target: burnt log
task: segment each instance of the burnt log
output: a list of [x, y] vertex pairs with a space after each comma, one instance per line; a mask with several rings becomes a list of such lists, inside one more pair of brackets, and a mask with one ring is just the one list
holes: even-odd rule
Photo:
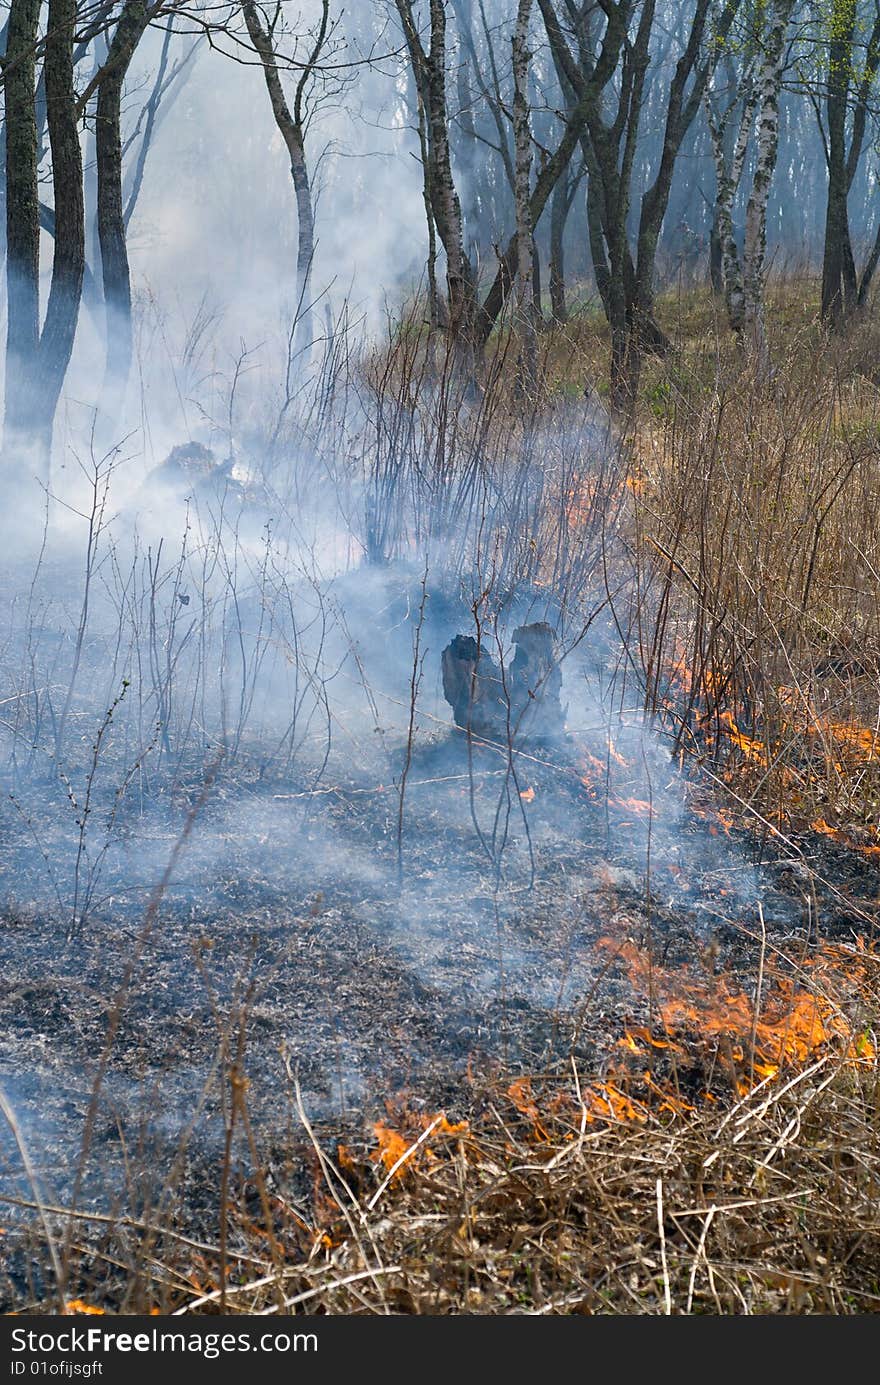
[[561, 704], [561, 671], [557, 660], [552, 628], [544, 622], [518, 627], [512, 635], [517, 651], [509, 667], [504, 672], [472, 636], [457, 635], [443, 651], [441, 661], [444, 696], [452, 708], [456, 725], [484, 739], [505, 741], [515, 738], [545, 741], [556, 740], [564, 734], [565, 712]]

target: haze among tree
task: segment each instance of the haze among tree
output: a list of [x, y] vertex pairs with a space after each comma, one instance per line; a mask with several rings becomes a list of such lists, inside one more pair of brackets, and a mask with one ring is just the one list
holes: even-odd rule
[[880, 860], [880, 0], [1, 0], [0, 14], [2, 297], [0, 501], [0, 1305], [9, 1316], [90, 1314], [292, 1316], [444, 1316], [867, 1314], [880, 1306], [878, 1083]]

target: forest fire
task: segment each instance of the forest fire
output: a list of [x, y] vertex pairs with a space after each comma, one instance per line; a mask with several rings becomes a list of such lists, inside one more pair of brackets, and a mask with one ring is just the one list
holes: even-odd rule
[[643, 1043], [684, 1060], [690, 1056], [726, 1067], [741, 1094], [757, 1079], [766, 1080], [832, 1051], [847, 1062], [870, 1066], [876, 1063], [875, 1015], [864, 1005], [880, 964], [874, 947], [859, 939], [852, 949], [826, 944], [786, 968], [782, 957], [766, 968], [762, 959], [752, 997], [743, 992], [740, 981], [721, 973], [706, 975], [687, 967], [674, 970], [653, 964], [631, 941], [602, 938], [597, 944], [624, 966], [634, 987], [647, 1000], [653, 1027], [627, 1031], [620, 1044], [628, 1054], [641, 1055]]
[[528, 1077], [511, 1082], [506, 1092], [516, 1109], [531, 1125], [533, 1139], [541, 1145], [552, 1142], [551, 1128], [565, 1112], [572, 1121], [579, 1108], [582, 1122], [643, 1123], [667, 1116], [685, 1118], [718, 1101], [726, 1083], [738, 1098], [831, 1057], [846, 1066], [873, 1069], [877, 1067], [876, 1018], [872, 1006], [880, 960], [874, 948], [860, 940], [851, 948], [824, 946], [814, 955], [800, 960], [797, 977], [769, 967], [761, 975], [764, 984], [760, 1001], [745, 994], [731, 976], [703, 976], [691, 969], [674, 970], [651, 964], [641, 948], [608, 937], [597, 944], [624, 965], [637, 992], [649, 1000], [653, 1018], [650, 1026], [631, 1025], [615, 1042], [619, 1057], [611, 1060], [606, 1078], [577, 1085], [577, 1102], [567, 1088], [541, 1100]]
[[608, 733], [604, 760], [586, 747], [581, 747], [579, 751], [580, 766], [583, 771], [580, 781], [589, 799], [594, 802], [602, 802], [619, 813], [631, 813], [642, 819], [652, 819], [658, 816], [658, 809], [650, 800], [618, 789], [615, 781], [618, 776], [613, 772], [621, 770], [632, 771], [630, 778], [638, 778], [635, 760], [626, 758], [617, 747], [613, 736]]
[[9, 0], [2, 49], [5, 208], [0, 535], [0, 1311], [74, 1313], [556, 1313], [880, 1310], [878, 1043], [880, 1024], [880, 310], [880, 0], [818, 6], [736, 0], [361, 0], [214, 7]]
[[[773, 715], [763, 717], [774, 730], [764, 730], [761, 717], [753, 715], [753, 732], [743, 731], [741, 720], [728, 704], [732, 680], [707, 666], [696, 673], [681, 646], [669, 664], [663, 710], [676, 718], [684, 717], [692, 738], [692, 748], [720, 760], [720, 778], [749, 795], [753, 784], [776, 784], [776, 804], [764, 806], [763, 819], [800, 824], [868, 857], [880, 855], [880, 824], [830, 823], [815, 809], [833, 796], [848, 801], [840, 787], [857, 775], [864, 779], [875, 771], [880, 755], [880, 739], [876, 726], [860, 722], [854, 714], [848, 721], [818, 710], [799, 686], [779, 685], [772, 690]], [[730, 747], [736, 755], [721, 753]]]

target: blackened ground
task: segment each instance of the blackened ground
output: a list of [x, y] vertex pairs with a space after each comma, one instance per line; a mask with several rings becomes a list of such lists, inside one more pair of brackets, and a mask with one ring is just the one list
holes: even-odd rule
[[[67, 1206], [81, 1172], [80, 1206], [151, 1216], [173, 1205], [190, 1228], [216, 1234], [218, 1182], [228, 1121], [231, 1063], [240, 1062], [259, 1156], [277, 1178], [298, 1179], [289, 1153], [303, 1138], [293, 1092], [298, 1080], [306, 1113], [321, 1132], [362, 1131], [397, 1098], [467, 1117], [485, 1077], [543, 1071], [577, 1057], [584, 1069], [601, 1074], [625, 1025], [646, 1020], [646, 999], [596, 942], [604, 936], [630, 937], [668, 967], [695, 961], [755, 978], [759, 902], [773, 946], [807, 945], [810, 930], [830, 939], [869, 936], [878, 912], [877, 863], [818, 835], [789, 846], [722, 825], [706, 793], [677, 777], [654, 748], [648, 801], [643, 768], [597, 784], [583, 737], [529, 750], [511, 762], [503, 750], [473, 747], [447, 733], [421, 739], [409, 763], [402, 835], [398, 841], [400, 789], [337, 771], [316, 794], [301, 783], [263, 785], [222, 778], [200, 815], [150, 933], [144, 933], [144, 897], [180, 831], [181, 817], [155, 811], [132, 821], [78, 940], [66, 942], [66, 917], [42, 903], [10, 836], [3, 846], [25, 901], [2, 917], [1, 1080], [49, 1202]], [[5, 1127], [0, 1138], [0, 1194], [32, 1200], [17, 1145]], [[6, 1293], [13, 1304], [28, 1296], [13, 1238], [8, 1243]], [[96, 1070], [106, 1054], [91, 1138], [83, 1144]], [[232, 1152], [245, 1168], [253, 1162], [239, 1124]], [[8, 1224], [32, 1217], [7, 1207]]]

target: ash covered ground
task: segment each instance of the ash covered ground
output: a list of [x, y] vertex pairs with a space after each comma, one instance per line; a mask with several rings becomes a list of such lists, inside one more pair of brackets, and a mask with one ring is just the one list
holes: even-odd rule
[[[180, 833], [181, 811], [128, 813], [96, 902], [78, 937], [66, 940], [64, 919], [27, 899], [26, 872], [14, 865], [20, 896], [3, 917], [3, 1088], [13, 1102], [30, 1149], [60, 1203], [69, 1195], [95, 1072], [114, 1022], [86, 1179], [89, 1200], [111, 1202], [124, 1195], [129, 1152], [161, 1187], [183, 1142], [191, 1159], [218, 1160], [224, 1136], [223, 1083], [240, 1049], [254, 1124], [267, 1151], [294, 1126], [291, 1074], [298, 1077], [306, 1109], [314, 1121], [366, 1121], [387, 1098], [410, 1089], [428, 1104], [467, 1108], [469, 1073], [541, 1071], [573, 1054], [598, 1071], [628, 1021], [643, 1019], [644, 1002], [594, 945], [608, 933], [650, 943], [664, 964], [689, 961], [712, 948], [715, 966], [753, 967], [758, 901], [777, 941], [808, 935], [807, 866], [787, 850], [758, 866], [756, 839], [720, 828], [705, 795], [678, 775], [658, 737], [618, 725], [609, 762], [605, 728], [572, 732], [554, 746], [526, 744], [511, 757], [505, 748], [468, 744], [461, 732], [429, 723], [413, 740], [399, 844], [401, 746], [363, 756], [355, 773], [331, 757], [317, 787], [296, 779], [264, 786], [243, 772], [223, 774], [197, 814], [148, 936], [144, 936], [145, 899]], [[872, 907], [876, 875], [843, 849], [817, 839], [811, 843], [838, 886], [823, 902], [818, 923], [824, 937], [865, 931], [861, 910]], [[15, 1149], [6, 1139], [6, 1189], [20, 1185]], [[41, 897], [40, 860], [31, 854], [32, 897]], [[601, 781], [594, 763], [604, 752], [609, 773]]]
[[[469, 601], [407, 573], [350, 577], [320, 609], [344, 610], [345, 648], [321, 626], [321, 680], [306, 679], [298, 729], [288, 737], [290, 696], [264, 668], [264, 702], [277, 710], [273, 756], [247, 729], [178, 754], [156, 734], [147, 754], [120, 714], [112, 774], [100, 760], [75, 909], [71, 903], [87, 769], [96, 743], [93, 681], [106, 675], [107, 639], [98, 639], [83, 653], [82, 696], [73, 704], [69, 771], [36, 758], [14, 766], [0, 840], [6, 886], [1, 932], [0, 1081], [49, 1204], [140, 1215], [172, 1203], [212, 1235], [230, 1117], [230, 1073], [244, 1077], [254, 1148], [238, 1128], [232, 1150], [245, 1169], [258, 1157], [280, 1182], [289, 1179], [303, 1135], [294, 1087], [311, 1122], [329, 1140], [343, 1131], [366, 1132], [391, 1099], [467, 1117], [491, 1081], [565, 1067], [574, 1056], [587, 1072], [602, 1074], [625, 1027], [648, 1021], [649, 1001], [599, 940], [634, 941], [664, 966], [697, 965], [755, 977], [759, 904], [772, 946], [863, 935], [877, 907], [875, 866], [824, 837], [788, 844], [723, 820], [700, 769], [681, 775], [661, 732], [614, 696], [614, 627], [594, 612], [585, 623], [589, 636], [560, 642], [565, 734], [501, 745], [475, 741], [454, 724], [442, 691], [441, 650], [468, 625]], [[522, 620], [564, 620], [544, 592], [532, 590], [498, 606], [492, 629], [500, 659]], [[3, 1132], [0, 1194], [33, 1201], [17, 1139]], [[121, 767], [140, 756], [143, 769], [120, 782]], [[9, 1279], [11, 1299], [22, 1294], [20, 1264]]]

